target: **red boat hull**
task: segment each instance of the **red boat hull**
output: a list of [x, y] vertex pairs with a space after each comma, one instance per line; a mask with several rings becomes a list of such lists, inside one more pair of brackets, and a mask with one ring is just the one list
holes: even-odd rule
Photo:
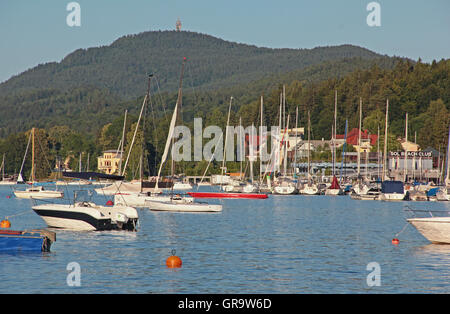
[[267, 194], [247, 193], [231, 193], [211, 192], [188, 192], [189, 195], [195, 198], [229, 198], [236, 199], [234, 198], [249, 199], [267, 199], [268, 195]]

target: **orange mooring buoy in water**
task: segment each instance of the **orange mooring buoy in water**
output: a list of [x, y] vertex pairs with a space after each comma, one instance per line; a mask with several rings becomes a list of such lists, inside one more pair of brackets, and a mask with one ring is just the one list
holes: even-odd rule
[[166, 261], [166, 266], [170, 268], [180, 268], [182, 265], [182, 261], [179, 257], [175, 255], [176, 251], [174, 250], [172, 250], [172, 256], [169, 256]]
[[0, 228], [10, 228], [11, 226], [11, 224], [9, 220], [2, 220], [0, 223]]
[[397, 245], [398, 245], [400, 241], [398, 240], [400, 239], [395, 238], [393, 239], [392, 240], [392, 244]]

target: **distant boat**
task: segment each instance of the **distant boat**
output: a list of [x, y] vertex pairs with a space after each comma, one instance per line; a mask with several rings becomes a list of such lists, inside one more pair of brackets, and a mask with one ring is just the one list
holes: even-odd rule
[[173, 190], [190, 190], [194, 187], [193, 186], [191, 183], [187, 182], [174, 182], [173, 186]]
[[0, 185], [14, 185], [18, 183], [13, 180], [7, 179], [5, 177], [5, 154], [3, 154], [2, 164], [1, 164], [0, 168], [2, 172], [2, 180], [0, 181]]
[[274, 186], [273, 190], [273, 194], [286, 195], [297, 194], [298, 192], [295, 183], [291, 180], [287, 178], [283, 178], [278, 181], [278, 183]]
[[315, 195], [319, 194], [319, 190], [316, 184], [312, 183], [306, 183], [308, 184], [304, 184], [298, 191], [299, 191], [299, 194], [306, 195]]
[[42, 186], [32, 186], [24, 190], [16, 190], [15, 189], [14, 194], [17, 198], [32, 199], [40, 199], [59, 198], [63, 198], [64, 196], [64, 192], [56, 190], [47, 190]]
[[267, 194], [257, 193], [239, 193], [229, 192], [231, 193], [223, 192], [188, 192], [189, 195], [195, 198], [209, 198], [230, 199], [237, 199], [235, 198], [244, 199], [267, 199], [268, 195]]
[[[19, 198], [32, 198], [39, 199], [56, 198], [60, 198], [64, 197], [64, 193], [62, 191], [54, 190], [48, 190], [41, 186], [35, 186], [35, 162], [34, 158], [35, 154], [34, 155], [35, 130], [33, 127], [31, 132], [32, 144], [32, 160], [31, 167], [32, 165], [31, 174], [31, 187], [27, 188], [24, 190], [14, 190], [15, 196]], [[24, 160], [26, 156], [27, 151], [26, 149]], [[21, 174], [20, 177], [21, 179]]]
[[325, 195], [344, 195], [344, 193], [339, 184], [336, 176], [334, 174], [331, 186], [325, 190]]
[[405, 200], [408, 196], [408, 192], [404, 189], [404, 185], [402, 181], [383, 181], [382, 184], [381, 189], [380, 200], [389, 201], [400, 201]]
[[185, 197], [177, 197], [175, 196], [170, 198], [171, 199], [166, 201], [162, 200], [150, 200], [146, 201], [146, 207], [148, 207], [152, 210], [157, 211], [186, 212], [222, 212], [222, 205], [218, 204], [213, 204], [196, 202], [190, 201]]
[[[160, 201], [148, 200], [146, 203], [151, 210], [178, 212], [210, 212], [212, 211], [217, 212], [222, 210], [222, 205], [212, 205], [205, 203], [198, 203], [184, 196], [177, 197], [174, 193], [174, 186], [171, 191], [170, 200], [166, 201]], [[179, 85], [178, 96], [169, 126], [169, 130], [166, 141], [165, 147], [158, 172], [155, 189], [158, 190], [158, 183], [162, 168], [166, 160], [172, 142], [178, 114], [179, 106], [181, 106], [182, 100], [182, 82], [186, 58], [184, 58], [182, 65]], [[174, 161], [172, 157], [171, 164], [171, 176], [173, 181], [174, 175], [174, 170], [175, 166]]]

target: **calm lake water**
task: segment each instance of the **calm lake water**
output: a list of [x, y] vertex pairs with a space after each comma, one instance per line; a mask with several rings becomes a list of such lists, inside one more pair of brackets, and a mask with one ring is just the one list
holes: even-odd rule
[[[406, 202], [356, 201], [347, 196], [271, 196], [265, 200], [223, 200], [223, 213], [197, 214], [155, 212], [140, 208], [140, 228], [138, 232], [81, 232], [57, 231], [57, 240], [53, 245], [50, 253], [28, 254], [0, 254], [0, 293], [190, 293], [197, 294], [224, 293], [280, 293], [287, 294], [310, 293], [450, 293], [450, 245], [432, 245], [409, 224], [405, 229], [407, 214], [405, 206], [417, 209], [449, 210], [450, 204], [430, 202]], [[18, 230], [47, 227], [42, 219], [31, 210], [31, 201], [6, 196], [12, 194], [10, 187], [0, 187], [0, 218], [20, 214], [10, 218], [12, 229]], [[69, 287], [66, 280], [69, 272], [66, 265], [75, 261], [81, 266], [81, 286]], [[367, 265], [373, 262], [379, 263], [380, 285], [370, 287], [366, 281], [374, 269], [367, 270]], [[183, 261], [182, 268], [175, 270], [166, 268], [165, 261], [173, 248]], [[399, 246], [391, 245], [391, 239], [401, 230]], [[105, 204], [105, 197], [95, 196], [94, 201]]]

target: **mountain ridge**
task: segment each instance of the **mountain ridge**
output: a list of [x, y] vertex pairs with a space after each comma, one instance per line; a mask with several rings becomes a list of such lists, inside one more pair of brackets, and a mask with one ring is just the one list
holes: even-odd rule
[[176, 89], [182, 57], [188, 57], [193, 79], [193, 87], [200, 88], [207, 86], [211, 88], [222, 87], [215, 83], [216, 79], [222, 82], [230, 77], [226, 85], [245, 83], [262, 77], [267, 73], [278, 73], [296, 70], [325, 61], [354, 57], [369, 59], [384, 57], [363, 47], [347, 44], [336, 46], [326, 46], [309, 49], [275, 48], [259, 47], [252, 45], [227, 41], [210, 35], [192, 32], [160, 31], [151, 31], [119, 37], [109, 45], [75, 50], [67, 55], [59, 62], [49, 62], [41, 64], [14, 76], [0, 84], [0, 96], [31, 89], [52, 88], [62, 89], [86, 86], [94, 86], [98, 88], [106, 88], [125, 99], [136, 97], [145, 91], [141, 83], [148, 73], [153, 72], [162, 77], [163, 91], [172, 91]]

